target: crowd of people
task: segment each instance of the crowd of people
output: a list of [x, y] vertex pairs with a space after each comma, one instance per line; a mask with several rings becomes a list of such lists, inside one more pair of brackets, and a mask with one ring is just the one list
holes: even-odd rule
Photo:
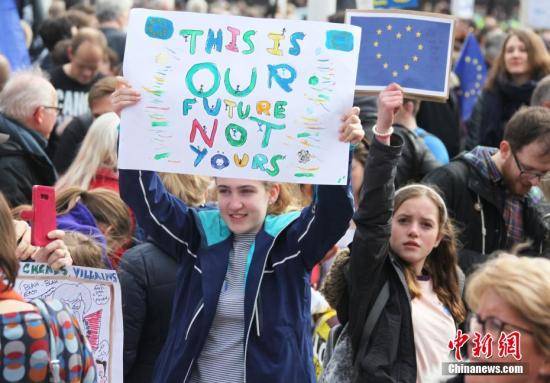
[[[262, 16], [265, 9], [217, 1], [118, 0], [72, 1], [53, 0], [46, 13], [35, 12], [35, 25], [26, 29], [33, 67], [12, 72], [9, 61], [0, 53], [0, 270], [3, 276], [0, 294], [0, 381], [96, 382], [98, 375], [91, 348], [75, 315], [59, 301], [26, 301], [13, 290], [20, 262], [46, 262], [54, 270], [73, 265], [116, 270], [121, 284], [124, 337], [124, 380], [128, 382], [446, 382], [550, 382], [550, 54], [542, 32], [526, 28], [503, 30], [489, 18], [483, 30], [459, 20], [454, 44], [458, 54], [468, 32], [476, 34], [490, 71], [468, 120], [460, 120], [460, 82], [453, 76], [449, 99], [444, 103], [408, 98], [399, 84], [390, 84], [376, 96], [358, 95], [339, 127], [339, 140], [350, 144], [347, 186], [287, 184], [250, 180], [117, 169], [120, 111], [141, 101], [141, 93], [123, 78], [122, 66], [129, 10], [133, 7]], [[33, 185], [54, 186], [56, 195], [57, 228], [48, 234], [51, 242], [45, 247], [34, 246], [25, 214], [31, 208]], [[444, 364], [463, 360], [486, 363], [522, 363], [529, 367], [520, 375], [442, 375]], [[483, 359], [473, 347], [460, 348], [461, 334], [480, 335], [492, 354]], [[501, 337], [516, 333], [521, 360], [501, 351]], [[331, 22], [343, 22], [342, 13], [330, 17]]]

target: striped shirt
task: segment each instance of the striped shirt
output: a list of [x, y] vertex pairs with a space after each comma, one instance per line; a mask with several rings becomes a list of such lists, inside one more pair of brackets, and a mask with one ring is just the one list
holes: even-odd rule
[[233, 247], [229, 255], [229, 263], [224, 282], [220, 294], [215, 316], [206, 341], [197, 362], [190, 383], [201, 383], [240, 382], [244, 381], [244, 300], [246, 267], [248, 253], [255, 239], [255, 233], [249, 234], [234, 234]]

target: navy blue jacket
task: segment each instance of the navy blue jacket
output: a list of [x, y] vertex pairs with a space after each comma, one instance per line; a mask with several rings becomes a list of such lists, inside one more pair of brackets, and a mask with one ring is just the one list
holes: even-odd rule
[[[353, 204], [349, 183], [345, 186], [317, 186], [313, 204], [301, 211], [267, 217], [249, 252], [244, 308], [245, 382], [303, 383], [316, 382], [312, 359], [309, 273], [312, 268], [347, 230], [353, 211]], [[226, 272], [233, 239], [232, 234], [216, 209], [196, 209], [187, 207], [182, 201], [167, 193], [155, 172], [121, 170], [119, 179], [121, 196], [133, 210], [138, 222], [167, 254], [180, 254], [174, 305], [169, 332], [164, 348], [157, 361], [154, 383], [188, 382], [197, 359], [205, 342], [214, 318], [219, 296]]]

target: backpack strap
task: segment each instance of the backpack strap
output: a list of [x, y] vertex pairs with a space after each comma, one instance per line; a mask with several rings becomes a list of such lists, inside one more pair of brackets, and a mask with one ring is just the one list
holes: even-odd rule
[[57, 356], [56, 338], [52, 327], [57, 325], [51, 321], [50, 315], [46, 306], [46, 303], [39, 299], [36, 299], [31, 302], [39, 311], [44, 321], [48, 328], [49, 337], [50, 355], [49, 367], [53, 383], [61, 383], [60, 372], [60, 362]]
[[354, 369], [357, 374], [360, 368], [360, 364], [362, 357], [365, 353], [369, 342], [370, 337], [373, 331], [375, 326], [379, 319], [383, 309], [386, 305], [389, 299], [390, 293], [389, 286], [389, 282], [390, 281], [386, 280], [380, 292], [377, 297], [371, 310], [368, 315], [364, 325], [359, 348], [358, 352], [355, 359], [354, 365]]

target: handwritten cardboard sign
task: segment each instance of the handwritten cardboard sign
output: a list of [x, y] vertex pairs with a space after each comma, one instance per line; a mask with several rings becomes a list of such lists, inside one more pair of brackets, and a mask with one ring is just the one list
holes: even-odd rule
[[142, 100], [135, 106], [124, 110], [122, 115], [119, 157], [119, 167], [237, 178], [324, 184], [342, 184], [346, 183], [349, 145], [338, 142], [338, 129], [341, 124], [341, 116], [352, 107], [361, 29], [352, 26], [290, 20], [276, 20], [136, 9], [131, 11], [123, 71], [129, 82], [142, 93]]
[[87, 337], [92, 349], [98, 370], [98, 382], [105, 383], [123, 382], [123, 330], [121, 296], [119, 280], [116, 271], [75, 266], [66, 268], [56, 272], [46, 264], [40, 263], [28, 263], [22, 262], [14, 289], [29, 301], [36, 298], [47, 299], [57, 299], [70, 307], [77, 317], [82, 330]]

